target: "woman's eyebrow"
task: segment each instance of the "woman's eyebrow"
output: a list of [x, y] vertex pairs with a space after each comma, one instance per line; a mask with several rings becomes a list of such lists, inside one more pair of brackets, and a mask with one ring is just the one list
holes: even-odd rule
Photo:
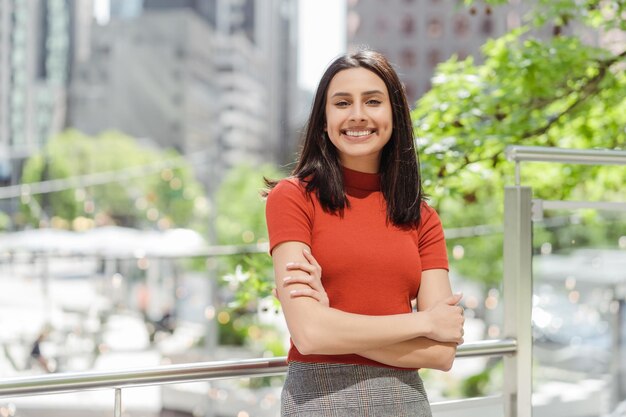
[[369, 90], [362, 93], [364, 95], [373, 95], [377, 94], [384, 95], [384, 92], [380, 90]]
[[345, 92], [335, 92], [331, 97], [331, 98], [338, 97], [350, 97], [353, 96], [349, 93]]
[[[363, 92], [362, 95], [373, 95], [377, 94], [384, 95], [384, 92], [380, 90], [369, 90]], [[352, 94], [345, 92], [337, 92], [333, 94], [332, 94], [331, 98], [338, 97], [350, 97], [353, 95]]]

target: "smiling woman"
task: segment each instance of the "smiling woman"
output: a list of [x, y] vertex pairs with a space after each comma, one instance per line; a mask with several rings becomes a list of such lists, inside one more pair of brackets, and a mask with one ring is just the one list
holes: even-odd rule
[[[463, 317], [459, 295], [452, 295], [447, 272], [448, 265], [442, 227], [436, 212], [424, 202], [407, 101], [400, 81], [389, 63], [381, 54], [371, 51], [361, 51], [337, 59], [328, 67], [318, 86], [306, 131], [302, 152], [292, 177], [278, 182], [269, 181], [266, 213], [277, 291], [292, 341], [289, 353], [289, 369], [282, 396], [282, 416], [431, 416], [425, 390], [416, 368], [450, 369], [457, 345], [463, 342]], [[418, 311], [413, 313], [411, 302], [416, 299]]]
[[382, 79], [372, 72], [363, 68], [353, 68], [339, 72], [330, 83], [328, 93], [329, 98], [326, 104], [326, 113], [327, 123], [325, 130], [339, 154], [340, 163], [344, 167], [363, 172], [378, 173], [381, 151], [390, 139], [393, 126], [391, 104], [387, 89]]

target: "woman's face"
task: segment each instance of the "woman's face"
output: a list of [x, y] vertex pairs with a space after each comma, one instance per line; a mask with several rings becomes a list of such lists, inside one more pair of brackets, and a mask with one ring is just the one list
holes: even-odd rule
[[391, 137], [393, 125], [392, 116], [392, 108], [388, 91], [383, 80], [374, 73], [364, 68], [359, 67], [340, 71], [331, 80], [327, 92], [325, 113], [326, 117], [326, 124], [325, 128], [331, 141], [338, 150], [341, 164], [345, 167], [359, 171], [374, 173], [378, 172], [382, 150]]

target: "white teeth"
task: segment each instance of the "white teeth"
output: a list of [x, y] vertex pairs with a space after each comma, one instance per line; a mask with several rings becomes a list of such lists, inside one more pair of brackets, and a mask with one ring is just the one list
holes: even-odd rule
[[363, 131], [351, 131], [349, 130], [344, 133], [348, 136], [360, 137], [365, 136], [366, 136], [372, 133], [372, 131], [371, 130]]

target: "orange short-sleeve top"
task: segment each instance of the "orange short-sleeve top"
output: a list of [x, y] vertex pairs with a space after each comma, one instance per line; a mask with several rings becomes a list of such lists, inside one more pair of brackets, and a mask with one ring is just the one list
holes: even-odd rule
[[[331, 307], [351, 313], [371, 315], [386, 315], [406, 313], [412, 311], [411, 300], [416, 297], [419, 288], [422, 271], [430, 269], [448, 269], [448, 261], [442, 225], [436, 211], [422, 202], [420, 227], [410, 229], [400, 229], [387, 221], [385, 200], [380, 189], [380, 179], [378, 174], [368, 174], [343, 168], [345, 190], [350, 206], [344, 210], [343, 215], [333, 214], [323, 210], [315, 195], [306, 192], [305, 186], [298, 179], [290, 178], [280, 181], [268, 195], [266, 207], [266, 215], [271, 252], [278, 244], [288, 241], [299, 241], [309, 246], [313, 255], [321, 265], [323, 273], [322, 282], [329, 298]], [[385, 365], [355, 354], [343, 355], [302, 355], [292, 343], [288, 357], [289, 361], [343, 363], [381, 366]]]

